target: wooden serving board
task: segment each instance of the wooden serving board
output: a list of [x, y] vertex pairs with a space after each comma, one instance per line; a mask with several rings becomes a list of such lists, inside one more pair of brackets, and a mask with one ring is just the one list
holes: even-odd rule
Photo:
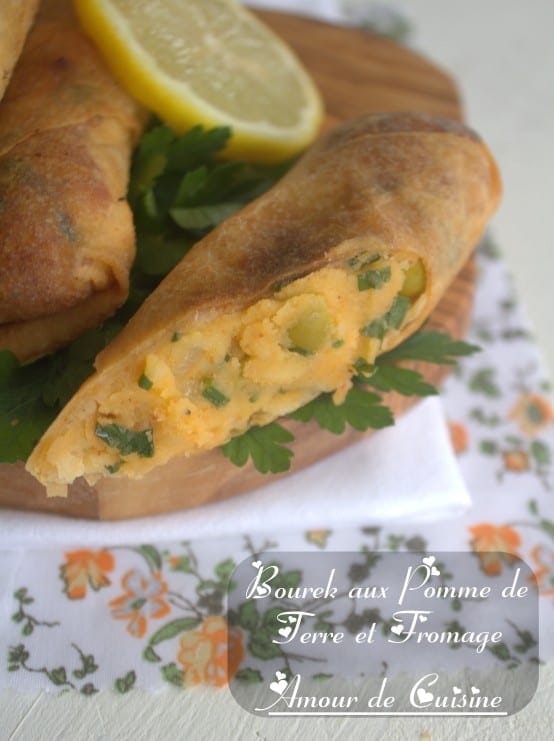
[[[461, 119], [461, 105], [455, 85], [446, 74], [418, 55], [388, 40], [362, 31], [342, 28], [305, 18], [273, 12], [259, 12], [260, 17], [294, 48], [312, 74], [324, 97], [327, 113], [325, 128], [368, 112], [411, 110]], [[100, 520], [115, 520], [178, 510], [226, 498], [263, 485], [276, 476], [259, 474], [249, 463], [242, 470], [228, 462], [218, 449], [192, 458], [178, 458], [155, 470], [138, 482], [106, 478], [92, 488], [80, 479], [72, 485], [68, 498], [47, 498], [43, 487], [25, 471], [22, 464], [0, 465], [0, 505]], [[474, 269], [471, 263], [464, 268], [432, 315], [431, 327], [447, 332], [456, 338], [464, 337], [469, 322], [473, 301]], [[324, 431], [314, 424], [301, 424], [287, 420], [282, 423], [296, 435], [292, 473], [349, 445], [364, 435], [351, 430], [338, 437]], [[440, 384], [448, 370], [443, 367], [412, 364], [407, 367], [419, 369], [432, 384]], [[389, 395], [386, 401], [398, 417], [414, 402], [398, 395]]]

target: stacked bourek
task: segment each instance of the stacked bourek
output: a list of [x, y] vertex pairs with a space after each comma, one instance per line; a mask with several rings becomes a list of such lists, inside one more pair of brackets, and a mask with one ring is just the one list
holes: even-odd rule
[[[96, 370], [61, 411], [31, 453], [26, 468], [54, 494], [61, 496], [78, 476], [92, 485], [107, 477], [124, 482], [162, 471], [170, 462], [209, 451], [308, 405], [324, 393], [339, 408], [353, 391], [353, 379], [371, 378], [382, 354], [390, 352], [421, 327], [474, 248], [498, 202], [500, 190], [497, 168], [485, 145], [463, 125], [417, 113], [368, 115], [326, 133], [271, 189], [228, 218], [194, 245], [153, 291], [123, 329], [95, 359]], [[102, 221], [126, 206], [112, 168], [127, 169], [131, 143], [146, 117], [132, 99], [121, 99], [127, 119], [97, 85], [92, 98], [79, 92], [79, 61], [60, 52], [59, 59], [70, 60], [71, 75], [58, 65], [71, 89], [56, 88], [56, 99], [68, 104], [73, 116], [84, 104], [87, 114], [68, 124], [67, 110], [58, 128], [61, 137], [81, 136], [73, 148], [99, 176], [94, 199], [89, 189], [88, 202], [100, 204]], [[58, 230], [80, 253], [81, 285], [98, 286], [110, 274], [119, 287], [126, 285], [120, 260], [115, 270], [104, 257], [100, 271], [94, 270], [94, 236], [88, 224], [81, 231], [78, 208], [61, 214], [58, 201], [56, 215]], [[101, 46], [109, 61], [111, 47], [121, 57], [111, 22], [116, 1], [84, 0], [77, 4], [86, 27], [100, 32]], [[77, 39], [80, 34], [65, 3], [46, 2], [22, 55], [21, 66], [43, 24], [64, 30], [59, 38]], [[278, 150], [274, 131], [264, 123], [260, 128], [276, 145], [251, 135], [253, 158]], [[311, 116], [311, 139], [316, 135], [319, 105], [305, 72], [301, 72]], [[72, 339], [68, 336], [20, 354], [24, 360]], [[91, 81], [94, 49], [80, 36], [89, 53], [84, 73]], [[66, 295], [69, 315], [79, 314], [80, 287], [73, 305]], [[136, 70], [141, 54], [114, 71]], [[305, 128], [295, 132], [297, 148], [307, 145]], [[249, 137], [244, 132], [236, 151], [243, 157]], [[69, 278], [67, 251], [58, 270]], [[246, 16], [245, 34], [260, 28]], [[133, 14], [120, 36], [135, 30]], [[3, 171], [13, 154], [7, 149], [0, 164]], [[116, 228], [111, 230], [112, 244], [122, 244]], [[37, 317], [9, 320], [16, 323], [44, 321]], [[48, 173], [54, 179], [60, 172], [56, 163]], [[56, 262], [50, 249], [47, 264]], [[100, 58], [93, 61], [105, 73]], [[229, 145], [224, 154], [236, 154]]]

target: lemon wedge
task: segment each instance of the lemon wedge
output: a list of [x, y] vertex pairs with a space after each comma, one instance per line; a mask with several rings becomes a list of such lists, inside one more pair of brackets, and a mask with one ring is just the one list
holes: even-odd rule
[[230, 125], [234, 131], [225, 155], [271, 163], [295, 154], [310, 144], [317, 134], [323, 117], [323, 106], [315, 84], [289, 47], [250, 12], [233, 0], [74, 0], [75, 9], [84, 30], [98, 46], [114, 75], [134, 98], [154, 112], [177, 132], [182, 132], [196, 124], [207, 126]]

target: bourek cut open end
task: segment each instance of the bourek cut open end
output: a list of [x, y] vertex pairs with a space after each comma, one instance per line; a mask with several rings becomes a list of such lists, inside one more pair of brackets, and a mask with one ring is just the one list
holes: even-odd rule
[[485, 144], [461, 123], [414, 113], [376, 114], [347, 123], [321, 137], [277, 185], [198, 242], [141, 307], [123, 331], [97, 358], [95, 374], [85, 383], [40, 440], [26, 467], [52, 494], [63, 495], [68, 484], [81, 475], [91, 484], [106, 476], [138, 478], [178, 455], [193, 455], [219, 446], [254, 425], [262, 425], [294, 410], [324, 392], [332, 392], [337, 403], [342, 400], [360, 363], [371, 365], [379, 354], [396, 346], [421, 326], [475, 247], [500, 199], [499, 172]]

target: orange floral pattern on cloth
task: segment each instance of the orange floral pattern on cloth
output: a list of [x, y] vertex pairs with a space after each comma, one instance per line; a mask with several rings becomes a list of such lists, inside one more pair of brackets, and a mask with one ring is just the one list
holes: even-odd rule
[[505, 469], [512, 472], [524, 472], [529, 470], [530, 466], [529, 456], [525, 451], [519, 450], [513, 451], [505, 451], [502, 455]]
[[554, 551], [541, 544], [537, 544], [532, 549], [530, 553], [531, 560], [533, 564], [539, 594], [546, 596], [550, 596], [554, 595]]
[[522, 433], [533, 437], [554, 421], [554, 412], [552, 407], [548, 400], [542, 396], [534, 393], [526, 393], [521, 395], [509, 413], [509, 418], [514, 420], [518, 425]]
[[313, 529], [306, 532], [306, 540], [311, 543], [321, 548], [323, 548], [327, 545], [327, 541], [332, 531], [325, 529]]
[[459, 455], [467, 450], [469, 443], [469, 436], [467, 428], [461, 423], [452, 421], [448, 421], [448, 426], [451, 442], [455, 453]]
[[60, 575], [64, 582], [64, 591], [69, 599], [82, 599], [86, 596], [89, 585], [95, 591], [112, 584], [106, 574], [113, 571], [115, 567], [115, 560], [110, 551], [104, 549], [95, 551], [82, 549], [65, 553], [65, 561], [60, 567]]
[[125, 591], [122, 595], [111, 600], [108, 605], [112, 608], [112, 616], [116, 619], [128, 620], [127, 630], [130, 634], [141, 639], [147, 631], [148, 619], [157, 619], [166, 616], [170, 611], [170, 606], [164, 596], [168, 590], [167, 583], [161, 577], [160, 573], [156, 572], [146, 575], [138, 569], [131, 569], [124, 574], [121, 580], [121, 584]]
[[198, 628], [188, 632], [181, 638], [177, 659], [183, 668], [183, 685], [187, 687], [204, 684], [216, 687], [221, 687], [227, 684], [230, 678], [234, 676], [242, 663], [245, 654], [243, 635], [242, 631], [236, 627], [230, 627], [221, 615], [207, 617]]
[[519, 534], [512, 528], [508, 526], [498, 526], [487, 523], [482, 523], [468, 528], [473, 537], [469, 544], [480, 560], [481, 569], [489, 576], [498, 576], [502, 570], [502, 563], [510, 564], [520, 557], [517, 549], [521, 546], [521, 539]]

